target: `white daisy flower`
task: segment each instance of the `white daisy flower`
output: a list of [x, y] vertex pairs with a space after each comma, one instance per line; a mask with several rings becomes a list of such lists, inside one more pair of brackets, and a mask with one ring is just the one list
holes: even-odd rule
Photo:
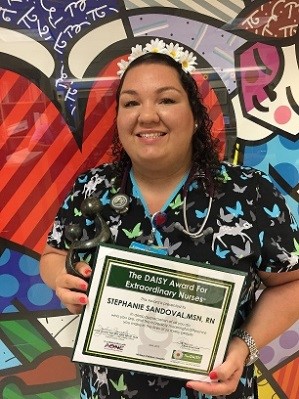
[[181, 54], [179, 61], [181, 64], [184, 71], [190, 73], [196, 69], [195, 66], [196, 64], [197, 66], [196, 58], [193, 53], [194, 52], [190, 52], [187, 50]]
[[166, 50], [167, 50], [166, 54], [170, 56], [176, 60], [177, 61], [178, 61], [182, 53], [183, 49], [183, 47], [180, 47], [178, 43], [174, 45], [175, 44], [171, 43], [167, 45], [166, 46]]
[[142, 47], [141, 45], [137, 44], [136, 46], [131, 48], [131, 53], [129, 57], [128, 56], [128, 61], [130, 62], [139, 57], [145, 54], [145, 52]]
[[144, 49], [146, 51], [152, 53], [163, 53], [165, 50], [165, 43], [157, 38], [156, 40], [152, 39], [150, 43], [147, 43]]
[[121, 61], [117, 63], [117, 64], [119, 68], [118, 72], [117, 70], [117, 74], [120, 78], [121, 77], [127, 68], [129, 64], [129, 62], [122, 59]]

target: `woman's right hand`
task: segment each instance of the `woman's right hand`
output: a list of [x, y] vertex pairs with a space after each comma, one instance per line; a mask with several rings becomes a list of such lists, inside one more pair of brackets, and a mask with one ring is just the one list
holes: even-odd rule
[[83, 262], [78, 262], [75, 267], [78, 272], [82, 275], [82, 278], [67, 273], [64, 267], [58, 275], [57, 273], [55, 284], [55, 291], [57, 296], [69, 311], [74, 314], [78, 314], [82, 312], [83, 308], [88, 302], [88, 298], [86, 294], [88, 284], [85, 279], [91, 276], [91, 268], [87, 263]]

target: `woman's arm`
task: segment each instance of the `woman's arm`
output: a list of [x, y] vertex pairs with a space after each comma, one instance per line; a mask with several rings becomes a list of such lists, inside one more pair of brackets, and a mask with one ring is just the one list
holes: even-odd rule
[[[259, 274], [263, 281], [266, 287], [263, 291], [250, 315], [241, 328], [247, 331], [254, 339], [259, 350], [285, 331], [297, 321], [299, 317], [299, 270], [285, 273], [271, 273], [260, 272]], [[249, 353], [248, 347], [243, 340], [237, 337], [233, 337], [229, 344], [225, 361], [211, 372], [211, 378], [215, 376], [215, 382], [208, 382], [188, 381], [187, 386], [206, 394], [215, 395], [224, 395], [232, 393], [236, 390], [239, 380], [243, 370], [245, 360]]]
[[40, 274], [42, 279], [49, 287], [53, 289], [58, 297], [71, 313], [81, 313], [83, 307], [88, 301], [86, 293], [88, 285], [83, 277], [88, 278], [91, 273], [91, 269], [89, 265], [83, 262], [77, 262], [76, 269], [82, 276], [82, 278], [68, 274], [65, 267], [65, 263], [67, 252], [62, 250], [59, 250], [47, 244], [41, 256], [40, 263]]
[[242, 328], [249, 332], [254, 338], [259, 349], [263, 347], [281, 334], [296, 322], [299, 317], [299, 270], [282, 273], [274, 273], [258, 272], [266, 288], [262, 292], [251, 314], [245, 322]]

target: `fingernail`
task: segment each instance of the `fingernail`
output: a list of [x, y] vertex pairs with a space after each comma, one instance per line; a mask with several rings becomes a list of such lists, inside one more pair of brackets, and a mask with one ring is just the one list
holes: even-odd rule
[[84, 272], [84, 275], [88, 277], [91, 275], [91, 270], [90, 269], [86, 269]]
[[187, 389], [188, 388], [192, 388], [192, 384], [188, 382], [186, 384]]
[[80, 297], [79, 301], [81, 302], [79, 303], [86, 304], [87, 302], [87, 301], [86, 297]]
[[86, 291], [87, 287], [87, 284], [83, 283], [81, 285], [80, 283], [80, 288], [82, 291]]
[[218, 375], [216, 371], [211, 371], [209, 374], [210, 379], [214, 380], [218, 379]]

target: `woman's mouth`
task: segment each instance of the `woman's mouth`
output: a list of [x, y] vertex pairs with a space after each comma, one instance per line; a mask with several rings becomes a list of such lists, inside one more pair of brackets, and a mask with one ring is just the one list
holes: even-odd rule
[[160, 132], [145, 132], [143, 133], [139, 133], [138, 132], [137, 137], [144, 138], [149, 138], [151, 139], [161, 137], [166, 135], [166, 133]]

